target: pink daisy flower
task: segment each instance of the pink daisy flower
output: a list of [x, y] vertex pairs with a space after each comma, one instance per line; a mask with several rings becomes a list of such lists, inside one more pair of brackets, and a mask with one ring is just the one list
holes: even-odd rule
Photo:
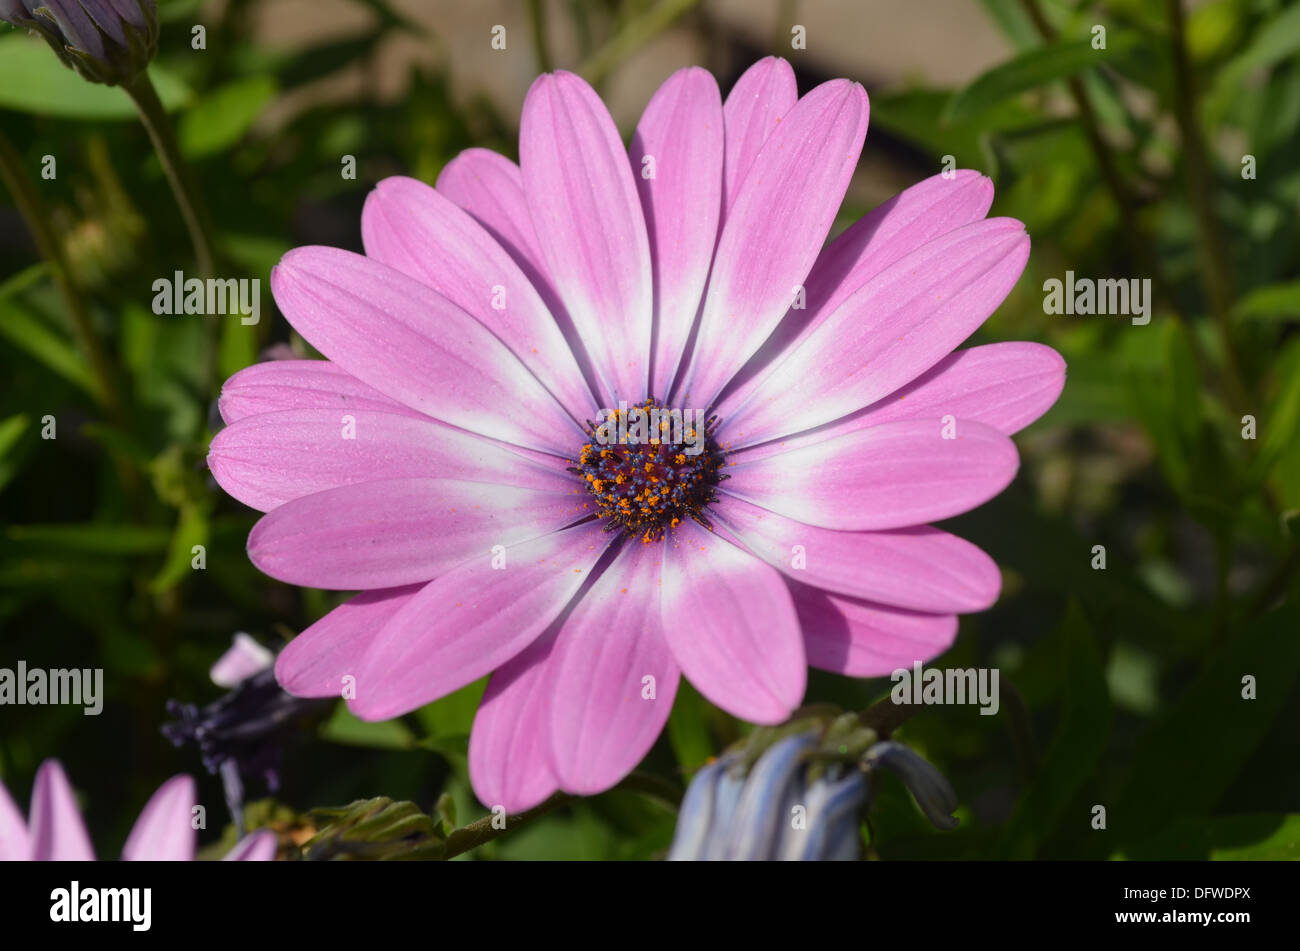
[[[446, 166], [434, 189], [405, 177], [385, 179], [368, 198], [361, 223], [367, 256], [316, 246], [291, 251], [272, 274], [272, 290], [286, 318], [328, 361], [277, 361], [246, 368], [226, 382], [219, 407], [229, 425], [214, 438], [208, 464], [228, 493], [265, 513], [249, 537], [248, 554], [261, 571], [290, 584], [361, 592], [302, 633], [277, 658], [284, 689], [305, 696], [344, 696], [362, 719], [390, 719], [492, 673], [469, 740], [470, 776], [482, 802], [525, 810], [559, 789], [585, 795], [608, 789], [636, 765], [661, 732], [683, 674], [713, 703], [750, 722], [778, 723], [802, 702], [807, 666], [872, 677], [938, 655], [954, 640], [958, 613], [987, 609], [999, 595], [999, 569], [978, 547], [927, 524], [972, 509], [1003, 490], [1019, 465], [1011, 434], [1044, 413], [1064, 386], [1064, 361], [1047, 346], [1008, 342], [953, 352], [998, 306], [1024, 269], [1030, 241], [1019, 221], [987, 218], [993, 186], [973, 171], [930, 178], [884, 204], [823, 249], [867, 133], [868, 97], [857, 83], [829, 81], [799, 99], [790, 65], [769, 57], [747, 71], [723, 103], [713, 76], [698, 67], [675, 72], [653, 96], [627, 149], [601, 100], [581, 78], [562, 71], [537, 78], [523, 106], [518, 166], [492, 152], [471, 148]], [[668, 442], [611, 444], [585, 423], [618, 406], [705, 410], [694, 455]]]
[[[93, 861], [95, 856], [70, 783], [58, 760], [44, 760], [36, 775], [30, 806], [30, 826], [23, 817], [4, 786], [0, 783], [0, 861]], [[144, 806], [122, 850], [122, 860], [194, 861], [198, 836], [192, 823], [197, 794], [194, 779], [182, 773], [163, 783]], [[271, 861], [278, 847], [274, 833], [269, 830], [259, 830], [243, 838], [224, 858], [229, 861]]]

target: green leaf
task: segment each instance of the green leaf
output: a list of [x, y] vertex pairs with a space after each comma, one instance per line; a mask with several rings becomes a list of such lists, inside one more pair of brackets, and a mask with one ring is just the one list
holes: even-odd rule
[[271, 269], [293, 247], [292, 243], [279, 236], [265, 236], [256, 234], [223, 232], [216, 236], [216, 242], [223, 257], [228, 259], [264, 282], [269, 275]]
[[944, 90], [916, 89], [893, 94], [876, 96], [872, 103], [872, 121], [877, 124], [931, 152], [934, 156], [953, 155], [958, 167], [980, 168], [987, 173], [994, 170], [985, 166], [988, 161], [985, 145], [989, 133], [1018, 131], [1041, 124], [1045, 118], [1037, 111], [1029, 109], [1019, 102], [1007, 101], [979, 115], [976, 120], [956, 121], [946, 126], [940, 125], [939, 116], [952, 96]]
[[987, 15], [996, 23], [1000, 30], [1016, 47], [1021, 49], [1033, 46], [1040, 40], [1039, 35], [1020, 0], [979, 0]]
[[351, 713], [345, 704], [338, 703], [330, 719], [321, 728], [321, 738], [340, 744], [380, 749], [399, 750], [408, 750], [417, 747], [416, 737], [408, 727], [399, 720], [371, 722], [361, 720]]
[[1288, 446], [1293, 444], [1300, 433], [1300, 340], [1293, 340], [1277, 358], [1275, 368], [1281, 384], [1277, 394], [1271, 404], [1265, 422], [1267, 429], [1263, 436], [1260, 456], [1271, 459], [1278, 455]]
[[1248, 860], [1300, 860], [1300, 814], [1262, 814], [1221, 817], [1182, 818], [1170, 824], [1165, 830], [1117, 856], [1125, 859], [1148, 860], [1212, 860], [1225, 861]]
[[467, 740], [481, 699], [489, 679], [485, 677], [415, 711], [414, 715], [426, 732], [424, 745], [441, 753], [461, 759], [467, 755]]
[[0, 286], [0, 299], [15, 297], [30, 288], [48, 273], [49, 267], [46, 262], [40, 261], [25, 268], [5, 280]]
[[667, 726], [669, 740], [678, 763], [684, 775], [688, 776], [702, 767], [715, 755], [713, 743], [708, 727], [706, 702], [701, 696], [684, 678], [680, 683]]
[[[1091, 776], [1106, 747], [1112, 716], [1112, 711], [1101, 656], [1078, 600], [1071, 599], [1060, 633], [1062, 647], [1060, 680], [1063, 685], [1062, 709], [1059, 726], [1043, 757], [1033, 781], [1022, 797], [993, 851], [999, 858], [1034, 859], [1043, 839], [1047, 837]], [[1087, 814], [1079, 814], [1073, 821], [1087, 822]]]
[[394, 801], [384, 796], [368, 800], [359, 800], [346, 807], [313, 810], [308, 814], [320, 831], [301, 848], [307, 860], [437, 860], [443, 857], [445, 843], [434, 820], [409, 801]]
[[[1300, 813], [1284, 816], [1274, 832], [1267, 838], [1249, 845], [1232, 847], [1220, 847], [1212, 850], [1210, 856], [1212, 860], [1221, 861], [1255, 860], [1257, 861], [1300, 860]], [[1225, 824], [1236, 822], [1238, 817], [1218, 821]]]
[[86, 363], [73, 345], [43, 323], [25, 307], [13, 300], [0, 297], [0, 335], [59, 376], [92, 396], [96, 395], [97, 388]]
[[242, 138], [278, 91], [278, 84], [272, 76], [261, 75], [239, 79], [204, 95], [180, 118], [178, 137], [182, 152], [189, 158], [199, 158], [225, 150]]
[[[121, 88], [88, 82], [62, 64], [44, 42], [22, 32], [0, 37], [0, 107], [27, 113], [77, 120], [127, 120], [135, 118], [137, 113], [131, 100]], [[192, 92], [181, 80], [154, 63], [149, 68], [148, 73], [165, 108], [170, 112], [179, 109], [189, 101]]]
[[171, 534], [166, 529], [126, 524], [29, 524], [8, 526], [5, 530], [5, 539], [10, 542], [32, 548], [74, 549], [79, 552], [112, 555], [130, 555], [165, 551]]
[[1177, 322], [1166, 320], [1143, 329], [1149, 338], [1154, 336], [1146, 350], [1159, 358], [1155, 367], [1131, 366], [1129, 380], [1132, 405], [1155, 443], [1161, 467], [1170, 483], [1180, 494], [1190, 493], [1198, 476], [1203, 476], [1201, 434], [1202, 416], [1199, 411], [1201, 387], [1195, 357], [1186, 333]]
[[1242, 320], [1279, 320], [1300, 319], [1300, 280], [1289, 282], [1273, 284], [1257, 288], [1240, 299], [1235, 308], [1235, 316]]
[[4, 487], [20, 470], [28, 453], [23, 448], [23, 438], [31, 426], [31, 418], [26, 414], [19, 413], [0, 421], [0, 488]]
[[1109, 33], [1107, 49], [1093, 50], [1091, 38], [1045, 46], [1031, 49], [987, 71], [950, 99], [941, 117], [944, 123], [960, 122], [979, 114], [1018, 94], [1054, 81], [1067, 78], [1083, 70], [1105, 64], [1113, 64], [1137, 46], [1136, 36], [1113, 30]]
[[221, 326], [218, 359], [218, 367], [222, 377], [227, 378], [242, 369], [256, 362], [260, 339], [257, 325], [245, 324], [242, 319], [231, 318], [224, 321]]
[[1290, 4], [1256, 31], [1249, 46], [1219, 70], [1206, 109], [1213, 114], [1220, 114], [1230, 106], [1235, 91], [1253, 72], [1273, 66], [1300, 52], [1300, 5]]
[[[1218, 654], [1206, 659], [1204, 671], [1169, 711], [1140, 739], [1133, 758], [1135, 767], [1110, 817], [1112, 827], [1125, 842], [1140, 841], [1167, 827], [1175, 817], [1210, 813], [1241, 772], [1274, 723], [1300, 673], [1300, 608], [1289, 606], [1264, 617], [1236, 635]], [[1243, 676], [1255, 677], [1255, 698], [1244, 698]]]
[[186, 503], [181, 509], [168, 554], [161, 568], [150, 584], [151, 590], [156, 593], [168, 590], [181, 582], [193, 571], [194, 546], [207, 546], [209, 538], [208, 511], [201, 505]]

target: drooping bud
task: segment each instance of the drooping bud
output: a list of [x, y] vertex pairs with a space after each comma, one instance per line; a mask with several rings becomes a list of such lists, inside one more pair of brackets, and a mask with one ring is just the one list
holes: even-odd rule
[[959, 823], [951, 814], [958, 806], [957, 796], [948, 781], [938, 769], [908, 747], [893, 741], [884, 741], [873, 746], [865, 756], [867, 768], [882, 767], [896, 774], [908, 789], [930, 822], [940, 829], [954, 829]]
[[154, 0], [0, 0], [0, 19], [42, 36], [64, 63], [89, 81], [111, 85], [127, 85], [134, 81], [156, 53], [159, 31]]

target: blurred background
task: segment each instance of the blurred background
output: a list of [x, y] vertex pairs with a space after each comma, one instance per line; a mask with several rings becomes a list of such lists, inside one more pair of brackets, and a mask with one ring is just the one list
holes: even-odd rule
[[[57, 755], [77, 787], [99, 855], [114, 857], [151, 790], [176, 771], [196, 774], [210, 817], [203, 845], [233, 842], [218, 778], [205, 774], [193, 746], [175, 750], [160, 734], [168, 698], [203, 705], [222, 695], [207, 671], [239, 630], [275, 649], [342, 599], [269, 581], [248, 563], [243, 544], [256, 516], [217, 489], [203, 465], [221, 380], [279, 347], [308, 353], [273, 307], [268, 269], [294, 245], [327, 244], [359, 251], [361, 203], [376, 180], [402, 173], [430, 182], [460, 149], [483, 145], [517, 159], [518, 114], [528, 85], [543, 69], [576, 69], [599, 89], [626, 137], [657, 84], [685, 64], [710, 68], [725, 93], [751, 61], [773, 53], [791, 61], [802, 91], [840, 75], [863, 83], [871, 97], [871, 130], [835, 232], [900, 190], [953, 164], [991, 175], [998, 192], [991, 214], [1021, 218], [1035, 241], [1028, 268], [1011, 296], [971, 341], [1045, 341], [1066, 356], [1070, 376], [1058, 405], [1016, 439], [1023, 458], [1017, 482], [989, 505], [944, 525], [989, 551], [1004, 571], [1004, 596], [992, 611], [963, 618], [957, 643], [935, 666], [996, 666], [1002, 673], [1002, 711], [986, 718], [974, 707], [930, 707], [897, 734], [947, 774], [962, 801], [956, 832], [933, 831], [897, 782], [883, 781], [865, 838], [872, 858], [1300, 857], [1300, 234], [1300, 4], [1269, 0], [926, 0], [480, 0], [162, 0], [160, 53], [149, 70], [210, 215], [221, 275], [262, 279], [262, 322], [152, 314], [153, 281], [197, 269], [184, 224], [130, 100], [120, 89], [86, 84], [27, 34], [0, 25], [0, 134], [30, 181], [85, 314], [72, 315], [9, 187], [0, 200], [0, 667], [103, 667], [106, 699], [99, 717], [72, 706], [0, 707], [0, 779], [23, 804], [40, 761]], [[384, 794], [464, 823], [484, 815], [466, 780], [466, 742], [481, 682], [398, 721], [365, 725], [328, 706], [284, 738], [282, 785], [273, 798], [255, 777], [248, 781], [249, 821], [281, 830], [287, 852], [319, 824], [306, 810]], [[642, 767], [648, 782], [568, 806], [472, 853], [475, 858], [654, 858], [672, 838], [674, 790], [746, 729], [683, 685], [667, 731]], [[1069, 271], [1095, 278], [1152, 279], [1152, 321], [1045, 314], [1043, 282]], [[891, 686], [813, 672], [807, 698], [863, 710]], [[206, 547], [206, 568], [192, 568], [193, 545]], [[339, 173], [345, 156], [355, 156], [355, 180]], [[42, 438], [45, 416], [55, 417], [57, 439]], [[493, 27], [505, 26], [505, 49], [493, 49]], [[1106, 806], [1106, 829], [1094, 828], [1095, 805]]]

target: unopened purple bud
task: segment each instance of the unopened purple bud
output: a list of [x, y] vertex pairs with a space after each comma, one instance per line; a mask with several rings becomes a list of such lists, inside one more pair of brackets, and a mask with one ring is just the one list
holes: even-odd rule
[[804, 861], [855, 860], [860, 857], [859, 813], [866, 797], [866, 776], [855, 767], [840, 779], [825, 775], [809, 785], [805, 797], [803, 822], [799, 825], [789, 822], [776, 858], [784, 860]]
[[872, 746], [863, 759], [868, 768], [879, 766], [892, 771], [903, 781], [930, 822], [940, 829], [954, 829], [959, 823], [951, 814], [959, 804], [956, 794], [947, 780], [938, 769], [908, 747], [894, 741], [883, 741]]
[[713, 809], [709, 836], [699, 857], [704, 860], [722, 860], [727, 858], [730, 850], [731, 836], [735, 823], [738, 806], [746, 784], [746, 773], [738, 766], [739, 756], [723, 758], [729, 764], [719, 777], [713, 792]]
[[112, 85], [132, 83], [157, 52], [158, 26], [154, 0], [0, 0], [0, 19], [41, 35], [65, 64], [90, 81]]
[[689, 786], [679, 810], [674, 838], [667, 857], [670, 861], [702, 859], [710, 835], [714, 819], [714, 797], [718, 782], [731, 764], [731, 758], [725, 758], [708, 764], [698, 771]]
[[736, 811], [736, 819], [730, 835], [731, 845], [727, 858], [742, 860], [771, 859], [790, 820], [792, 806], [803, 797], [802, 768], [805, 754], [815, 745], [814, 737], [807, 733], [784, 738], [765, 751], [752, 768]]

